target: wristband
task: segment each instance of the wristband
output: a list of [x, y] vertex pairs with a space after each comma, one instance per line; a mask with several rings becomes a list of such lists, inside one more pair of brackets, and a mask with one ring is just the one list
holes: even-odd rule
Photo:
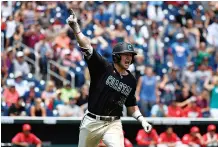
[[78, 33], [74, 33], [77, 35], [82, 32], [80, 30]]
[[138, 110], [136, 110], [132, 115], [135, 119], [142, 123], [142, 122], [144, 119], [144, 118], [140, 111]]

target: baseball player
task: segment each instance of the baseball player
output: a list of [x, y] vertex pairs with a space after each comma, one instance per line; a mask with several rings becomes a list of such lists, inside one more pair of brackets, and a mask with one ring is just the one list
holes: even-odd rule
[[81, 122], [80, 128], [79, 141], [79, 147], [96, 147], [102, 138], [107, 147], [124, 147], [124, 139], [122, 126], [120, 118], [122, 114], [123, 105], [125, 104], [129, 113], [130, 114], [141, 123], [145, 131], [147, 132], [151, 131], [152, 127], [144, 118], [140, 112], [136, 103], [135, 93], [136, 85], [136, 80], [132, 74], [127, 70], [133, 61], [134, 56], [136, 53], [132, 45], [128, 43], [123, 42], [116, 45], [113, 49], [113, 64], [108, 63], [104, 58], [93, 49], [88, 38], [81, 32], [79, 24], [77, 22], [77, 18], [75, 14], [72, 9], [70, 16], [66, 20], [69, 25], [72, 29], [74, 33], [78, 43], [87, 63], [89, 70], [91, 79], [89, 93], [88, 105], [88, 109], [83, 118]]

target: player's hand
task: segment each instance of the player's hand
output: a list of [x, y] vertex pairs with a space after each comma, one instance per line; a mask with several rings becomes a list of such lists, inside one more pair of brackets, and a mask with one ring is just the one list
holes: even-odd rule
[[68, 17], [66, 21], [73, 30], [73, 32], [77, 34], [81, 32], [79, 24], [77, 22], [77, 18], [74, 11], [71, 9], [70, 12], [71, 10], [71, 15]]
[[142, 120], [142, 125], [145, 131], [145, 132], [149, 133], [152, 129], [152, 125], [150, 125], [145, 119], [143, 122]]
[[69, 10], [71, 11], [71, 15], [67, 18], [66, 22], [70, 25], [74, 24], [72, 23], [77, 23], [77, 18], [74, 11], [72, 10], [74, 9]]

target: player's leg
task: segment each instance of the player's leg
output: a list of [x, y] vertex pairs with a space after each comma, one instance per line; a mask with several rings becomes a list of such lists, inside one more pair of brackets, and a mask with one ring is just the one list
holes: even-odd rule
[[96, 121], [96, 120], [87, 116], [85, 116], [81, 122], [80, 129], [79, 139], [79, 143], [78, 147], [97, 147], [97, 146], [102, 138], [102, 135], [104, 131], [104, 123], [100, 121]]
[[118, 121], [111, 122], [108, 127], [108, 128], [105, 133], [103, 137], [103, 141], [106, 145], [108, 147], [124, 147], [124, 137], [123, 132], [122, 125], [120, 120], [116, 120]]

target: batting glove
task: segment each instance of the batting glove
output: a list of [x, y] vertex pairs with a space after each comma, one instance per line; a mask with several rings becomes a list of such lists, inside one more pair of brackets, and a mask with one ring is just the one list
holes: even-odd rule
[[152, 126], [147, 122], [139, 110], [136, 110], [132, 115], [133, 117], [141, 123], [146, 133], [147, 131], [147, 133], [150, 132], [152, 130]]
[[142, 123], [143, 129], [144, 127], [145, 132], [149, 133], [152, 129], [152, 125], [151, 125], [145, 120], [143, 120]]
[[71, 10], [71, 15], [68, 17], [66, 21], [73, 30], [75, 34], [76, 32], [77, 34], [80, 33], [80, 28], [77, 22], [77, 18], [74, 11], [71, 9], [70, 12]]

